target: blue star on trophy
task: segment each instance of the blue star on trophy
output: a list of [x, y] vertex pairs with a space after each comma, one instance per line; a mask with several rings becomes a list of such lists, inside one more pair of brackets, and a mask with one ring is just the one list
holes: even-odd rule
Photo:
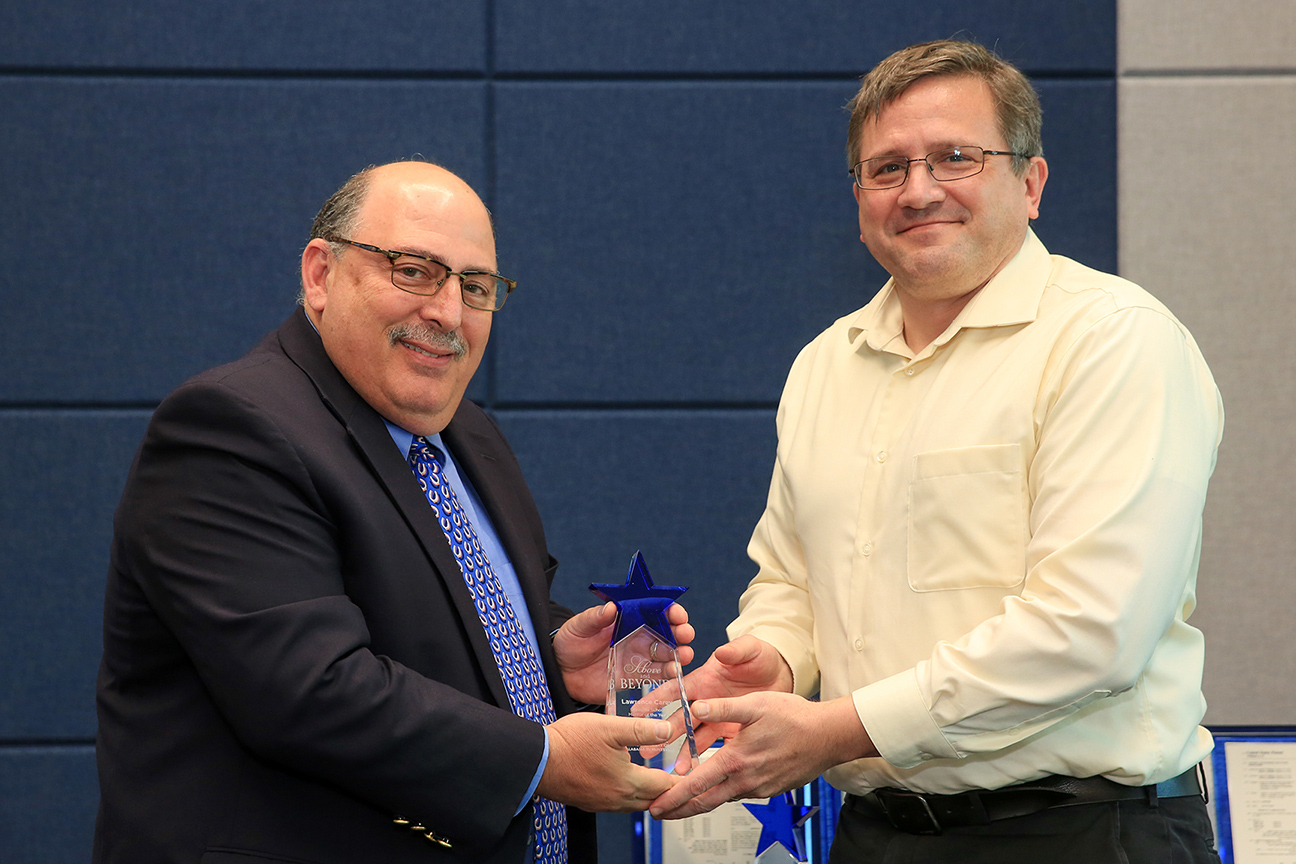
[[[592, 584], [589, 589], [602, 599], [616, 604], [617, 612], [608, 664], [609, 678], [605, 713], [612, 715], [666, 719], [678, 705], [684, 722], [684, 738], [673, 764], [675, 773], [686, 774], [699, 764], [691, 715], [684, 693], [683, 674], [672, 629], [666, 616], [666, 610], [688, 588], [654, 585], [641, 553], [637, 551], [633, 557], [624, 584]], [[632, 759], [638, 763], [662, 767], [662, 745], [630, 747]], [[668, 681], [675, 685], [654, 693]]]
[[750, 804], [744, 802], [742, 806], [761, 822], [761, 833], [757, 846], [755, 859], [763, 864], [771, 864], [779, 860], [808, 861], [801, 829], [820, 808], [816, 806], [809, 807], [798, 805], [790, 792], [770, 798], [767, 804]]

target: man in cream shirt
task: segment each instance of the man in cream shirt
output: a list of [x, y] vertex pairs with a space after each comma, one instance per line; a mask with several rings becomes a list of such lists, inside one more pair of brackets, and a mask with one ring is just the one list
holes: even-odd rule
[[743, 596], [727, 644], [686, 680], [701, 734], [728, 738], [719, 754], [652, 805], [654, 815], [670, 818], [703, 812], [731, 799], [776, 794], [823, 773], [847, 795], [830, 861], [1013, 862], [1217, 861], [1195, 770], [1212, 746], [1202, 721], [1203, 636], [1191, 625], [1205, 495], [1224, 421], [1219, 393], [1193, 338], [1163, 305], [1136, 285], [1049, 253], [1031, 229], [1047, 179], [1038, 98], [1022, 73], [974, 43], [947, 41], [904, 48], [870, 72], [852, 106], [849, 147], [862, 242], [893, 277], [867, 306], [833, 324], [800, 353], [790, 373], [778, 412], [778, 449], [768, 501], [748, 549], [759, 570]]

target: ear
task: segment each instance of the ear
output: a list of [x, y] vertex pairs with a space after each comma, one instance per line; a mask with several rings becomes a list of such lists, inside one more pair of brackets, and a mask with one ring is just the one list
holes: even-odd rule
[[1033, 157], [1024, 178], [1028, 203], [1028, 215], [1031, 220], [1037, 219], [1039, 215], [1039, 207], [1043, 191], [1048, 175], [1048, 167], [1044, 157]]
[[301, 279], [307, 308], [318, 314], [324, 311], [328, 290], [328, 275], [331, 268], [336, 263], [329, 243], [322, 239], [317, 238], [311, 240], [303, 251], [301, 265]]

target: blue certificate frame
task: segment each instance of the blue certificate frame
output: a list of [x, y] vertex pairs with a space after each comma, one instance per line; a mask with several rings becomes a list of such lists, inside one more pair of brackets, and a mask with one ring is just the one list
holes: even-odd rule
[[1228, 768], [1225, 744], [1229, 742], [1261, 743], [1270, 742], [1296, 744], [1296, 726], [1219, 726], [1209, 728], [1214, 738], [1215, 745], [1210, 758], [1213, 777], [1212, 787], [1209, 791], [1215, 814], [1216, 841], [1222, 864], [1235, 864], [1233, 836], [1228, 787]]

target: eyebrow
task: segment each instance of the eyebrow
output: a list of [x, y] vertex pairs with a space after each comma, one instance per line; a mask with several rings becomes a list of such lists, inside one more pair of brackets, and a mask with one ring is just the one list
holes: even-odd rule
[[[928, 146], [932, 147], [922, 154], [923, 157], [931, 153], [959, 147], [979, 146], [981, 145], [973, 145], [966, 141], [947, 141]], [[865, 159], [886, 158], [898, 157], [905, 158], [909, 158], [904, 154], [894, 150], [874, 156], [868, 157]]]
[[[425, 250], [415, 250], [407, 248], [395, 248], [391, 251], [436, 262], [449, 270], [454, 270], [440, 254]], [[495, 269], [479, 266], [467, 266], [462, 272], [491, 274], [492, 275], [500, 275]]]

